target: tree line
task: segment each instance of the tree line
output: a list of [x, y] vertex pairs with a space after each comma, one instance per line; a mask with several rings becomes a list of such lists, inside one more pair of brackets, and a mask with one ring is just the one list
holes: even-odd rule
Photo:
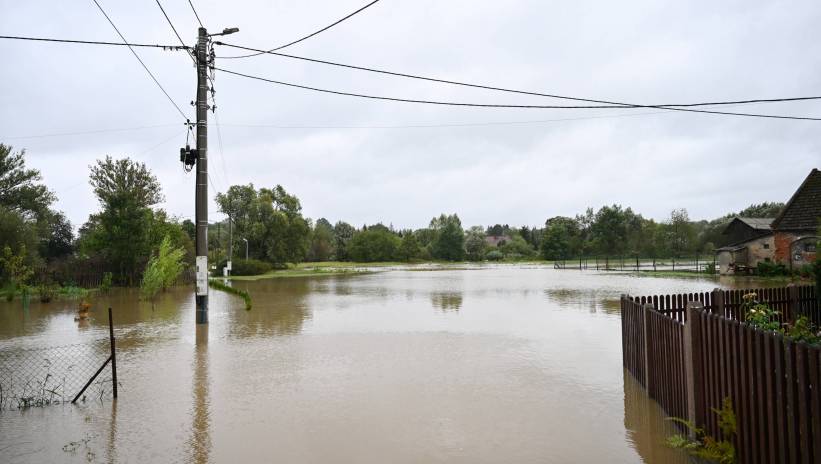
[[[666, 220], [657, 222], [616, 204], [569, 217], [550, 217], [541, 227], [501, 225], [464, 227], [457, 213], [434, 216], [425, 228], [399, 229], [380, 223], [356, 227], [342, 220], [333, 223], [323, 217], [314, 221], [303, 216], [300, 200], [280, 185], [258, 188], [251, 184], [232, 186], [215, 197], [219, 208], [231, 221], [235, 264], [241, 264], [246, 245], [255, 271], [307, 261], [351, 261], [356, 262], [440, 260], [444, 261], [522, 259], [568, 259], [584, 256], [620, 256], [667, 257], [712, 253], [715, 248], [726, 244], [721, 232], [733, 216], [774, 217], [784, 205], [780, 203], [765, 203], [710, 221], [690, 221], [686, 209], [674, 209]], [[53, 208], [56, 196], [43, 182], [40, 172], [25, 165], [25, 153], [0, 143], [0, 286], [7, 289], [25, 285], [78, 284], [83, 276], [108, 273], [114, 285], [139, 286], [147, 269], [155, 287], [166, 287], [171, 279], [163, 269], [178, 269], [177, 265], [162, 262], [163, 257], [171, 256], [189, 268], [193, 265], [195, 228], [193, 222], [172, 217], [156, 206], [164, 200], [159, 180], [143, 163], [106, 156], [89, 167], [88, 179], [99, 205], [76, 232], [63, 213]], [[224, 263], [228, 253], [229, 228], [228, 219], [209, 225], [210, 263]]]

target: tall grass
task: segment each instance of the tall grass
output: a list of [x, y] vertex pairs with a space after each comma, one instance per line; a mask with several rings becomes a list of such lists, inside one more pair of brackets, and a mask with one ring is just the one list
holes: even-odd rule
[[252, 303], [250, 295], [245, 291], [231, 287], [222, 283], [215, 279], [211, 279], [209, 282], [209, 286], [215, 289], [231, 294], [241, 297], [245, 303], [245, 309], [249, 311], [252, 307]]

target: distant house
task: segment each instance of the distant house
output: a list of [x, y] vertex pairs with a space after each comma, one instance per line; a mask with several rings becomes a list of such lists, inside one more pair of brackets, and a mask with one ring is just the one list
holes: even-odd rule
[[816, 246], [818, 239], [819, 218], [821, 218], [821, 171], [813, 169], [785, 206], [782, 212], [772, 223], [772, 228], [774, 233], [775, 251], [774, 257], [775, 261], [786, 265], [790, 268], [796, 268], [814, 261], [817, 256]]
[[512, 239], [509, 235], [489, 235], [485, 237], [486, 245], [493, 247], [498, 247], [505, 244], [505, 243], [509, 243]]
[[726, 227], [722, 233], [730, 244], [716, 250], [720, 274], [746, 273], [757, 267], [758, 263], [771, 261], [774, 257], [774, 236], [771, 226], [773, 218], [751, 218], [735, 217]]

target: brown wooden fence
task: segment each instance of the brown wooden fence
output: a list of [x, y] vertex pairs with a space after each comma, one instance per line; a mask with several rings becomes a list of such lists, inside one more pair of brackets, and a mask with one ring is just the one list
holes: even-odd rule
[[801, 286], [792, 284], [785, 287], [749, 289], [735, 289], [731, 290], [717, 289], [709, 292], [631, 297], [634, 301], [643, 304], [651, 303], [656, 310], [668, 316], [681, 322], [686, 320], [686, 306], [689, 301], [698, 301], [709, 311], [723, 316], [730, 319], [743, 322], [744, 316], [741, 312], [744, 294], [755, 293], [759, 301], [767, 303], [770, 307], [780, 312], [781, 322], [793, 321], [796, 316], [801, 314], [805, 315], [817, 326], [821, 326], [821, 309], [818, 305], [815, 287], [810, 285]]
[[[724, 397], [731, 398], [737, 418], [738, 427], [735, 442], [741, 463], [806, 463], [821, 462], [821, 348], [795, 343], [775, 333], [760, 331], [740, 322], [740, 296], [751, 290], [716, 293], [694, 294], [685, 311], [657, 311], [650, 301], [671, 301], [670, 309], [677, 309], [671, 304], [679, 299], [673, 295], [641, 299], [624, 296], [621, 301], [624, 367], [646, 388], [648, 394], [670, 415], [694, 420], [716, 438], [721, 436], [716, 415], [711, 408], [719, 408]], [[775, 304], [782, 304], [785, 315], [817, 311], [817, 301], [812, 286], [797, 289], [774, 289], [768, 294]], [[797, 294], [799, 303], [788, 296]], [[675, 315], [682, 312], [681, 321]]]

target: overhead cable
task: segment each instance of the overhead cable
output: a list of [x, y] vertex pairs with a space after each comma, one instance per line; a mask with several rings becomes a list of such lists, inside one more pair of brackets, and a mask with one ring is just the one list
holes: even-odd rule
[[408, 103], [427, 104], [445, 106], [491, 108], [529, 109], [578, 109], [631, 108], [655, 108], [688, 112], [737, 116], [780, 119], [821, 121], [821, 118], [744, 113], [678, 108], [673, 108], [661, 106], [642, 105], [620, 104], [623, 106], [568, 106], [546, 105], [500, 104], [494, 104], [459, 102], [439, 101], [401, 98], [371, 95], [332, 90], [284, 82], [229, 70], [222, 68], [215, 69], [229, 74], [279, 85], [325, 93], [376, 100]]
[[[155, 83], [162, 91], [186, 122], [189, 119], [176, 103], [174, 101], [145, 64], [133, 48], [129, 44], [128, 48], [139, 62]], [[129, 43], [101, 6], [97, 0], [92, 0], [114, 29], [121, 38], [124, 43], [128, 44]]]
[[[374, 0], [355, 11], [327, 26], [301, 38], [277, 47], [267, 50], [267, 52], [271, 52], [289, 47], [312, 37], [327, 30], [348, 19], [378, 2], [380, 0]], [[256, 56], [266, 53], [266, 51], [261, 50], [257, 50], [256, 53], [236, 56], [224, 56], [219, 58], [231, 59], [246, 58]]]

